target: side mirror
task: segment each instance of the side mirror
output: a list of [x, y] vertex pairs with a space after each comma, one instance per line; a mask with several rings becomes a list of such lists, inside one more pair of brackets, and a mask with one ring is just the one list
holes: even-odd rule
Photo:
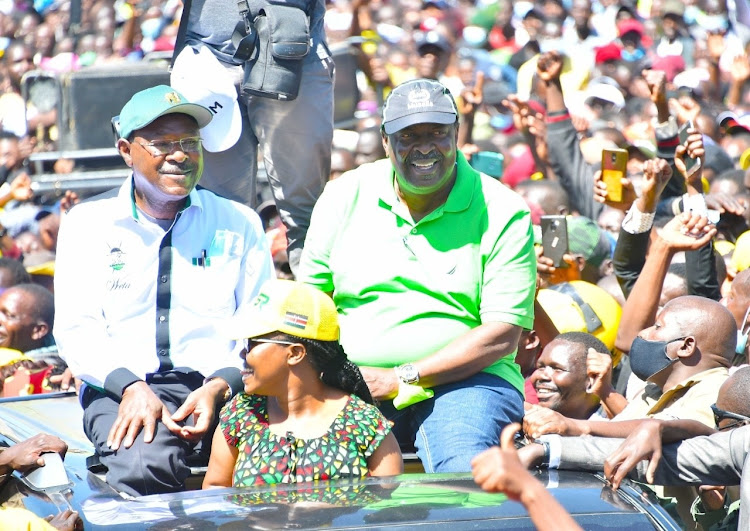
[[52, 494], [61, 492], [72, 487], [73, 483], [69, 479], [65, 470], [61, 456], [55, 452], [51, 452], [43, 454], [45, 465], [20, 476], [21, 481], [32, 490], [46, 494], [51, 497]]

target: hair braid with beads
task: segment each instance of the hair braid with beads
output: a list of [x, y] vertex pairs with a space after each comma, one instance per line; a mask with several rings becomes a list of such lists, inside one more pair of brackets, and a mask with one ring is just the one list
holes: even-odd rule
[[289, 340], [300, 343], [305, 346], [310, 361], [323, 382], [328, 385], [357, 396], [368, 404], [373, 404], [373, 400], [368, 387], [358, 367], [350, 361], [338, 341], [323, 341], [299, 337], [285, 333]]

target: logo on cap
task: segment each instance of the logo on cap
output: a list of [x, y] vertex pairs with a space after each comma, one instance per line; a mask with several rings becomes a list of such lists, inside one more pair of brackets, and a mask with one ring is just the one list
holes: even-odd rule
[[301, 329], [303, 329], [307, 326], [308, 320], [307, 316], [291, 312], [286, 312], [284, 320], [284, 324], [290, 326]]
[[260, 293], [253, 302], [252, 304], [259, 309], [261, 309], [270, 301], [269, 296], [264, 293]]
[[408, 100], [407, 108], [411, 109], [419, 107], [430, 107], [434, 106], [434, 105], [430, 98], [430, 92], [425, 89], [412, 89], [407, 96]]
[[180, 102], [181, 101], [179, 95], [175, 92], [167, 92], [164, 97], [167, 102], [171, 104], [176, 104]]

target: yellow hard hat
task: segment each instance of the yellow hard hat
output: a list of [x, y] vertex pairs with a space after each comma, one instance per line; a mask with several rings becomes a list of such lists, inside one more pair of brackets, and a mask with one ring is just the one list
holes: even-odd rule
[[547, 289], [540, 290], [537, 299], [560, 333], [573, 331], [588, 332], [599, 339], [612, 351], [614, 346], [622, 311], [621, 307], [611, 295], [601, 288], [595, 285], [584, 281], [576, 280], [555, 285]]
[[727, 240], [716, 240], [714, 243], [714, 248], [717, 253], [721, 256], [725, 256], [734, 251], [736, 245]]

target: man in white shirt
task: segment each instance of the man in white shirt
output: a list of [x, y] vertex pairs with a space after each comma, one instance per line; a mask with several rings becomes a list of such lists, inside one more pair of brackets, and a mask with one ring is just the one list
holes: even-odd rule
[[56, 313], [54, 333], [61, 354], [76, 376], [88, 384], [81, 392], [85, 431], [102, 463], [108, 467], [107, 482], [132, 496], [181, 490], [189, 471], [184, 458], [200, 446], [204, 435], [209, 435], [220, 404], [241, 389], [239, 346], [217, 333], [217, 327], [254, 298], [261, 284], [272, 276], [273, 264], [259, 218], [250, 208], [195, 187], [204, 168], [199, 128], [211, 121], [210, 110], [191, 103], [169, 86], [159, 86], [136, 93], [121, 111], [118, 150], [133, 174], [120, 188], [78, 205], [64, 216], [59, 233], [55, 281]]

